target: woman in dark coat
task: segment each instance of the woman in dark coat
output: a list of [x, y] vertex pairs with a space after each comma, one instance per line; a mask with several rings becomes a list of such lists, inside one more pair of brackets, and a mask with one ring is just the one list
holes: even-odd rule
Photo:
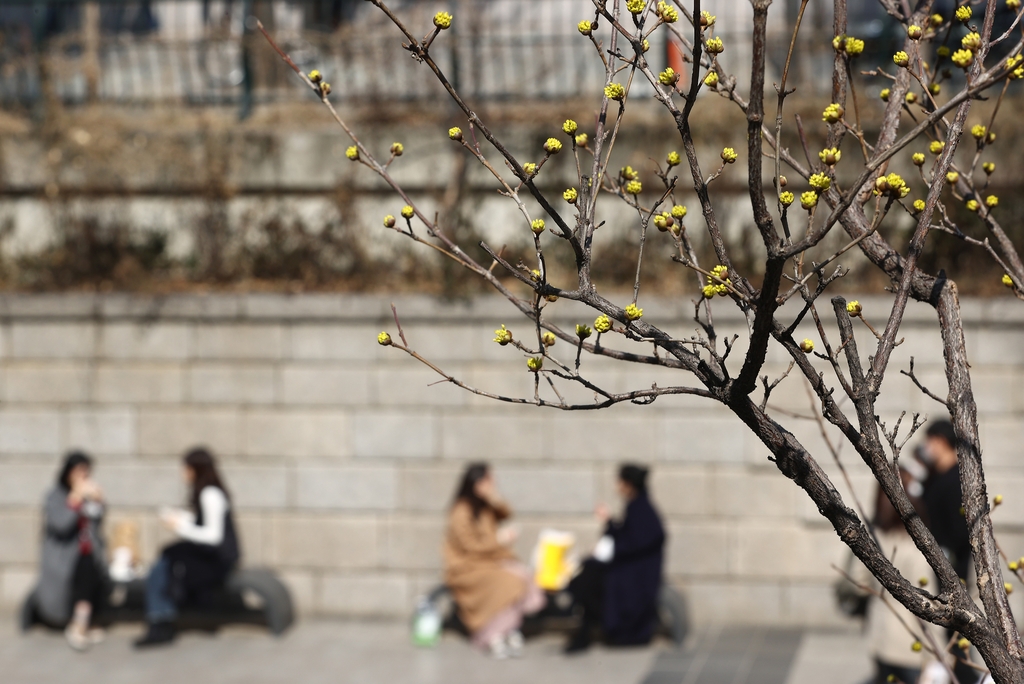
[[622, 521], [612, 520], [603, 504], [597, 508], [596, 515], [605, 525], [605, 532], [593, 556], [585, 561], [581, 571], [570, 583], [569, 589], [582, 612], [580, 627], [572, 636], [566, 648], [567, 653], [583, 651], [589, 647], [594, 627], [602, 626], [606, 642], [616, 645], [636, 645], [648, 643], [652, 637], [657, 619], [657, 599], [661, 583], [663, 552], [666, 537], [660, 516], [648, 497], [646, 482], [648, 469], [637, 465], [627, 464], [620, 467], [618, 489], [626, 503]]
[[223, 585], [241, 557], [228, 495], [217, 470], [212, 456], [207, 450], [200, 448], [191, 451], [184, 457], [184, 476], [191, 489], [191, 510], [168, 510], [161, 513], [162, 521], [182, 539], [166, 547], [147, 578], [146, 595], [146, 616], [148, 628], [146, 634], [134, 643], [138, 648], [172, 642], [176, 635], [175, 621], [179, 607], [186, 604], [202, 606]]
[[42, 618], [51, 625], [67, 625], [65, 634], [70, 645], [77, 650], [83, 650], [102, 638], [102, 630], [90, 629], [92, 620], [105, 604], [107, 584], [104, 541], [100, 530], [105, 509], [102, 492], [91, 476], [92, 460], [83, 452], [72, 452], [66, 456], [54, 488], [47, 493], [44, 505], [44, 537], [42, 547], [40, 578], [36, 592], [37, 608]]

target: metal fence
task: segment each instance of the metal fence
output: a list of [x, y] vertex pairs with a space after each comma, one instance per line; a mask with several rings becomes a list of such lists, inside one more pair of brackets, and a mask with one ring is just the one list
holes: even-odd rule
[[[361, 101], [403, 101], [441, 98], [443, 92], [424, 66], [416, 63], [401, 47], [401, 35], [380, 11], [362, 0], [107, 0], [7, 3], [0, 4], [0, 107], [32, 107], [54, 100], [70, 105], [91, 102], [150, 104], [173, 102], [192, 105], [237, 104], [246, 112], [255, 104], [295, 97], [301, 86], [253, 28], [257, 16], [302, 68], [319, 68], [333, 85], [337, 98]], [[429, 33], [433, 12], [446, 7], [458, 16], [452, 27], [433, 47], [435, 57], [464, 95], [471, 100], [544, 100], [599, 92], [604, 70], [592, 44], [578, 35], [574, 26], [581, 19], [593, 15], [592, 0], [398, 0], [392, 8], [416, 33]], [[749, 50], [746, 3], [721, 2], [720, 23], [730, 49], [723, 57], [739, 67]], [[652, 35], [651, 62], [667, 63], [665, 31]], [[781, 14], [773, 29], [772, 41], [784, 47], [788, 41], [787, 21]], [[813, 64], [803, 71], [811, 78], [820, 71]], [[800, 58], [817, 60], [816, 53], [807, 51]]]

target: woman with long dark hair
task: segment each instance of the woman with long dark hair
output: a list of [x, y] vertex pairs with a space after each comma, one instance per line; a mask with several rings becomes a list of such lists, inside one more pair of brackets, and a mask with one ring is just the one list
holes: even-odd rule
[[146, 605], [147, 633], [134, 644], [141, 647], [172, 642], [176, 635], [175, 622], [179, 606], [186, 604], [202, 605], [213, 592], [221, 588], [240, 558], [240, 551], [230, 506], [230, 499], [210, 452], [203, 448], [195, 448], [184, 456], [184, 478], [190, 489], [190, 510], [169, 509], [161, 513], [162, 522], [181, 539], [166, 547], [147, 578]]
[[519, 655], [523, 645], [523, 637], [519, 630], [524, 616], [540, 610], [545, 604], [544, 594], [534, 583], [525, 565], [518, 561], [510, 546], [515, 537], [510, 528], [499, 528], [499, 524], [511, 518], [511, 510], [499, 495], [490, 468], [485, 462], [471, 463], [463, 474], [450, 511], [444, 549], [445, 581], [458, 607], [459, 616], [470, 631], [475, 645], [490, 652], [496, 658]]
[[619, 468], [618, 490], [626, 506], [621, 520], [612, 519], [606, 506], [600, 504], [595, 512], [598, 519], [606, 528], [593, 556], [585, 561], [578, 575], [571, 581], [569, 589], [582, 613], [580, 626], [565, 648], [568, 653], [583, 651], [589, 647], [594, 629], [600, 627], [607, 642], [614, 645], [631, 645], [646, 644], [652, 638], [657, 618], [657, 599], [662, 579], [663, 553], [666, 535], [660, 516], [650, 500], [647, 487], [648, 468], [640, 465], [626, 463]]
[[36, 593], [38, 611], [47, 622], [54, 625], [66, 625], [65, 633], [68, 643], [77, 650], [84, 650], [102, 638], [102, 630], [90, 628], [92, 619], [105, 603], [107, 584], [104, 543], [101, 528], [105, 507], [103, 493], [92, 478], [92, 460], [85, 452], [75, 451], [65, 457], [55, 485], [46, 495], [44, 506], [44, 538], [42, 547], [40, 580]]

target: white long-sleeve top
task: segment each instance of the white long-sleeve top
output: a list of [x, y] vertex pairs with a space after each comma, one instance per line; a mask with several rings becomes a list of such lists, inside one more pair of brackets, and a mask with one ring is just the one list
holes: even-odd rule
[[182, 511], [176, 520], [175, 531], [182, 539], [196, 543], [214, 546], [218, 545], [223, 541], [225, 517], [229, 507], [229, 502], [223, 490], [214, 486], [207, 486], [201, 492], [199, 498], [199, 505], [202, 513], [203, 525], [197, 525], [195, 515], [189, 511]]

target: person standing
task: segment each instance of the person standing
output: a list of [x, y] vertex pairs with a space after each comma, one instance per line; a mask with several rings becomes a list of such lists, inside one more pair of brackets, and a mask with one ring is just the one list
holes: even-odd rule
[[179, 537], [180, 541], [165, 547], [146, 580], [146, 634], [135, 642], [135, 647], [146, 647], [169, 643], [176, 637], [175, 623], [180, 605], [189, 604], [202, 606], [214, 592], [221, 588], [240, 559], [240, 549], [231, 510], [229, 496], [216, 467], [213, 456], [205, 449], [197, 447], [184, 456], [184, 478], [191, 491], [190, 510], [169, 509], [161, 513], [162, 522]]
[[510, 528], [499, 529], [499, 524], [512, 516], [511, 510], [499, 495], [490, 467], [485, 463], [472, 463], [465, 469], [450, 511], [444, 545], [445, 582], [452, 594], [463, 622], [470, 631], [474, 645], [489, 652], [498, 659], [519, 655], [523, 646], [523, 638], [520, 628], [524, 616], [539, 611], [547, 601], [543, 593], [534, 583], [526, 566], [518, 561], [510, 545], [515, 538]]
[[929, 522], [929, 529], [945, 552], [958, 576], [963, 580], [967, 580], [971, 562], [971, 549], [968, 529], [963, 509], [960, 476], [954, 428], [948, 420], [933, 421], [926, 430], [926, 437], [922, 457], [929, 469], [929, 475], [925, 482], [923, 498]]
[[105, 551], [101, 528], [105, 507], [103, 493], [92, 477], [92, 458], [80, 451], [73, 451], [65, 457], [56, 484], [46, 495], [44, 505], [44, 538], [42, 546], [40, 580], [36, 591], [37, 607], [40, 616], [51, 625], [66, 625], [65, 635], [70, 647], [83, 651], [103, 638], [102, 630], [90, 627], [94, 617], [104, 606], [108, 584], [105, 567]]
[[618, 491], [626, 505], [622, 520], [612, 520], [606, 507], [600, 504], [594, 514], [605, 527], [604, 534], [592, 557], [586, 560], [577, 576], [570, 582], [569, 590], [582, 612], [580, 625], [565, 647], [565, 653], [578, 653], [590, 647], [593, 630], [600, 625], [603, 629], [605, 640], [611, 645], [638, 645], [648, 643], [652, 638], [657, 621], [657, 601], [662, 579], [663, 558], [666, 535], [660, 515], [650, 500], [647, 488], [648, 468], [634, 464], [624, 464], [619, 468]]

